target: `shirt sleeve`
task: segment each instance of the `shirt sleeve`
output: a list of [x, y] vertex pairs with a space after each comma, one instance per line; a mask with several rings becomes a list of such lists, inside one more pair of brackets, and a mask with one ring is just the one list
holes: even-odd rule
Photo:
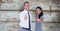
[[24, 17], [25, 13], [23, 12], [21, 12], [20, 15], [20, 21], [23, 22], [24, 21], [25, 23]]
[[25, 20], [23, 19], [23, 15], [22, 11], [19, 15], [20, 17], [20, 21], [21, 21]]
[[20, 12], [19, 17], [20, 15], [19, 19], [20, 17], [20, 22], [22, 18], [21, 19], [22, 16]]

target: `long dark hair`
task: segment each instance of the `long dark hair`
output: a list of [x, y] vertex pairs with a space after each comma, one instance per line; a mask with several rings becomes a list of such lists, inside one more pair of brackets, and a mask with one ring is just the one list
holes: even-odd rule
[[37, 7], [36, 9], [40, 9], [41, 11], [42, 12], [38, 15], [39, 19], [42, 15], [43, 17], [43, 12], [41, 7]]

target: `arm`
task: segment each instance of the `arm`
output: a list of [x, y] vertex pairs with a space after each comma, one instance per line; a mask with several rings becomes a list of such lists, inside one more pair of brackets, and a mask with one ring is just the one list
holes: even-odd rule
[[44, 22], [43, 21], [43, 16], [39, 18], [36, 20], [40, 23]]
[[42, 23], [42, 18], [38, 18], [37, 21], [40, 23]]
[[27, 16], [26, 14], [22, 13], [20, 13], [20, 20], [22, 21], [26, 21], [28, 17]]

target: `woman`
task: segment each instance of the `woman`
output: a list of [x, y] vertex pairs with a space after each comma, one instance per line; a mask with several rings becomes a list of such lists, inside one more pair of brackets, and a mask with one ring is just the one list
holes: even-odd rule
[[36, 10], [36, 15], [37, 13], [35, 24], [35, 31], [42, 31], [42, 27], [43, 17], [43, 12], [41, 7], [37, 7]]

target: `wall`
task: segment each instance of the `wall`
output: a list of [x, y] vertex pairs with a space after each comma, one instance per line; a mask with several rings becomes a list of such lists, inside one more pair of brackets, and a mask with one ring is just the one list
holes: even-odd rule
[[[33, 27], [33, 31], [34, 31], [35, 26], [34, 28], [35, 23], [34, 25], [35, 17], [35, 9], [37, 6], [41, 6], [43, 9], [44, 13], [44, 17], [43, 30], [46, 31], [51, 31], [55, 30], [59, 31], [60, 26], [59, 21], [60, 23], [59, 19], [60, 20], [59, 16], [60, 18], [60, 6], [59, 9], [56, 5], [58, 4], [53, 4], [55, 3], [51, 2], [51, 0], [47, 1], [49, 0], [2, 0], [2, 2], [0, 4], [0, 31], [19, 31], [20, 30], [19, 21], [20, 23], [19, 18], [19, 14], [23, 8], [23, 5], [24, 1], [29, 1], [30, 5], [30, 11], [32, 15], [33, 19], [33, 23], [32, 21]], [[51, 10], [51, 11], [50, 12], [50, 10]], [[57, 28], [58, 28], [58, 29], [57, 30]]]

